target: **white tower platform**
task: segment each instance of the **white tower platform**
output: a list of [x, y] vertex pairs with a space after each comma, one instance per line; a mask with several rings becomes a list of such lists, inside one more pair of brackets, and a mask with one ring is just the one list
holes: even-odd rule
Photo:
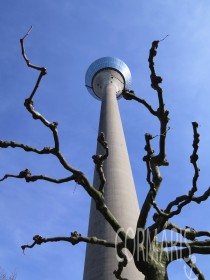
[[[128, 154], [122, 125], [117, 100], [120, 96], [124, 88], [129, 88], [131, 80], [131, 74], [126, 64], [122, 61], [116, 58], [108, 57], [104, 57], [93, 62], [88, 69], [86, 75], [86, 85], [90, 93], [96, 98], [102, 101], [99, 128], [99, 134], [103, 132], [109, 148], [109, 155], [104, 164], [104, 170], [106, 181], [104, 192], [105, 202], [111, 211], [115, 216], [125, 231], [130, 228], [135, 232], [137, 220], [139, 215], [139, 208]], [[113, 271], [117, 269], [118, 265], [115, 248], [106, 248], [102, 246], [87, 244], [84, 272], [83, 280], [116, 280]], [[114, 242], [117, 235], [101, 214], [96, 209], [95, 202], [92, 200], [91, 205], [89, 223], [88, 236], [95, 236], [99, 238]], [[123, 271], [122, 277], [131, 280], [140, 280], [145, 278], [136, 268], [132, 260]], [[97, 172], [95, 172], [93, 185], [97, 188], [100, 184], [100, 181]], [[104, 154], [104, 150], [99, 144], [97, 147], [97, 154]], [[131, 231], [128, 232], [131, 236]]]

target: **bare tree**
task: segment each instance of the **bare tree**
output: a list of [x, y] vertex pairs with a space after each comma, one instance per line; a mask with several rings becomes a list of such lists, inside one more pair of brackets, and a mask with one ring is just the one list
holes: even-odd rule
[[[210, 195], [210, 187], [201, 195], [197, 197], [197, 182], [199, 175], [199, 168], [197, 164], [199, 139], [198, 126], [196, 122], [192, 122], [193, 132], [193, 150], [190, 159], [194, 169], [192, 181], [192, 186], [187, 193], [177, 197], [161, 209], [156, 202], [156, 197], [162, 181], [160, 170], [160, 166], [168, 166], [168, 162], [166, 158], [166, 147], [167, 133], [169, 129], [169, 112], [165, 107], [163, 96], [163, 92], [161, 86], [162, 78], [156, 74], [154, 61], [160, 41], [154, 41], [150, 50], [148, 59], [150, 71], [151, 87], [157, 92], [158, 108], [155, 109], [143, 99], [137, 97], [133, 91], [124, 90], [123, 97], [127, 100], [132, 100], [138, 102], [146, 108], [159, 122], [160, 131], [159, 135], [154, 136], [149, 133], [145, 133], [145, 148], [146, 154], [143, 159], [146, 165], [147, 171], [146, 177], [149, 187], [147, 195], [145, 199], [137, 223], [135, 238], [128, 237], [117, 220], [111, 212], [106, 204], [103, 194], [106, 189], [106, 180], [103, 170], [103, 163], [108, 156], [109, 152], [108, 144], [105, 139], [105, 136], [102, 131], [98, 138], [98, 142], [103, 146], [105, 151], [104, 155], [94, 155], [93, 160], [100, 178], [101, 184], [99, 189], [92, 185], [88, 179], [82, 171], [76, 169], [67, 162], [60, 150], [59, 139], [57, 129], [58, 123], [49, 121], [35, 109], [33, 100], [43, 76], [47, 73], [45, 68], [31, 64], [25, 53], [24, 42], [25, 38], [29, 35], [31, 28], [20, 41], [22, 53], [24, 59], [28, 67], [32, 68], [40, 72], [36, 83], [30, 96], [25, 100], [24, 105], [33, 118], [40, 121], [47, 128], [51, 130], [54, 141], [53, 147], [45, 147], [40, 150], [34, 147], [12, 141], [0, 141], [0, 148], [19, 148], [25, 151], [42, 155], [50, 154], [58, 159], [62, 167], [71, 174], [67, 177], [58, 179], [42, 175], [32, 175], [29, 169], [23, 170], [18, 175], [10, 174], [6, 174], [0, 181], [13, 177], [14, 178], [25, 179], [26, 182], [34, 182], [39, 180], [43, 180], [58, 184], [66, 182], [73, 181], [82, 186], [87, 193], [95, 202], [97, 210], [101, 213], [119, 237], [120, 242], [116, 244], [113, 240], [102, 240], [95, 237], [85, 237], [75, 231], [71, 233], [71, 236], [63, 237], [54, 237], [46, 238], [39, 235], [33, 236], [33, 244], [21, 246], [23, 251], [28, 248], [32, 248], [43, 243], [65, 241], [74, 245], [80, 242], [84, 242], [112, 248], [116, 249], [121, 260], [118, 264], [118, 268], [113, 272], [117, 279], [123, 279], [121, 275], [122, 271], [126, 266], [128, 262], [124, 249], [127, 248], [133, 256], [136, 267], [144, 274], [147, 280], [168, 280], [167, 268], [170, 263], [178, 259], [183, 259], [195, 274], [199, 280], [205, 279], [203, 275], [191, 258], [191, 254], [210, 254], [210, 232], [206, 231], [198, 231], [190, 227], [181, 228], [170, 222], [171, 218], [181, 213], [184, 207], [193, 202], [199, 204], [207, 199]], [[173, 240], [166, 240], [158, 241], [158, 236], [165, 230], [175, 232], [179, 234], [181, 238], [180, 242]], [[152, 141], [155, 137], [159, 137], [159, 147], [156, 154], [152, 147]], [[152, 208], [156, 210], [153, 218], [153, 223], [147, 227], [148, 217]], [[207, 237], [208, 239], [198, 241], [197, 237]]]
[[16, 280], [17, 278], [16, 273], [12, 273], [11, 275], [7, 275], [5, 271], [0, 267], [0, 280]]

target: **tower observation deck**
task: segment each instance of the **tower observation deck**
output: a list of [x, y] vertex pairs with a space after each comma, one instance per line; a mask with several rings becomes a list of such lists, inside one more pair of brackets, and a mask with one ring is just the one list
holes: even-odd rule
[[[85, 80], [87, 89], [92, 96], [101, 101], [101, 109], [98, 133], [104, 132], [109, 148], [109, 155], [104, 163], [103, 168], [106, 179], [106, 183], [104, 189], [104, 194], [105, 202], [120, 224], [132, 237], [131, 228], [135, 234], [136, 225], [139, 214], [139, 207], [134, 184], [131, 168], [118, 106], [117, 98], [120, 98], [121, 94], [124, 89], [129, 89], [131, 82], [131, 74], [129, 69], [125, 63], [118, 58], [108, 57], [104, 57], [93, 62], [87, 70]], [[118, 262], [116, 256], [116, 250], [112, 248], [106, 248], [102, 246], [87, 244], [83, 280], [117, 280], [112, 272], [118, 268]], [[91, 206], [90, 210], [88, 236], [92, 236], [114, 242], [116, 238], [116, 234], [106, 220], [96, 208], [94, 201], [91, 201]], [[135, 266], [132, 259], [122, 273], [122, 277], [131, 280], [137, 280], [145, 279]], [[100, 180], [97, 172], [95, 172], [93, 182], [94, 188], [100, 186]], [[105, 152], [98, 143], [97, 150], [97, 154], [102, 154]]]

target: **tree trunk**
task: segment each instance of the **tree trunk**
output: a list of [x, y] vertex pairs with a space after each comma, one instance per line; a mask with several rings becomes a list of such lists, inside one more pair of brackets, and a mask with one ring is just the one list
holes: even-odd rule
[[137, 255], [135, 255], [135, 264], [138, 269], [145, 275], [145, 280], [168, 280], [167, 268], [168, 262], [166, 252], [162, 251], [161, 253], [160, 249], [158, 246], [154, 246], [153, 248], [147, 256], [147, 254], [143, 254], [143, 252], [140, 252], [139, 259]]
[[158, 270], [154, 271], [150, 271], [145, 275], [145, 277], [146, 275], [145, 280], [168, 280], [168, 277], [167, 272], [165, 268], [166, 267], [161, 267], [163, 268], [159, 268], [161, 269], [157, 271]]

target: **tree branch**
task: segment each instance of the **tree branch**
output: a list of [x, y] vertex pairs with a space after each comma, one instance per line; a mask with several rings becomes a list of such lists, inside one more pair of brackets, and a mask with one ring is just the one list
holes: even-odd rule
[[198, 279], [199, 280], [205, 280], [205, 278], [201, 271], [199, 269], [193, 261], [189, 258], [185, 258], [184, 260], [187, 265], [191, 268], [195, 275]]
[[[187, 205], [193, 201], [197, 203], [201, 203], [203, 201], [207, 200], [210, 195], [210, 188], [208, 188], [207, 192], [206, 190], [202, 196], [196, 197], [194, 195], [197, 191], [197, 182], [199, 175], [199, 171], [200, 171], [197, 164], [198, 156], [197, 154], [199, 145], [199, 135], [197, 131], [198, 125], [196, 122], [192, 122], [193, 130], [193, 152], [191, 156], [190, 155], [190, 160], [194, 168], [194, 173], [192, 183], [192, 187], [188, 193], [187, 195], [183, 195], [178, 197], [174, 200], [168, 204], [168, 205], [164, 211], [157, 208], [156, 210], [158, 214], [154, 215], [155, 224], [150, 227], [153, 228], [158, 228], [158, 232], [160, 232], [165, 228], [165, 224], [167, 220], [168, 220], [174, 216], [180, 214], [182, 210], [183, 207]], [[175, 210], [171, 211], [174, 206], [176, 206]]]
[[32, 99], [29, 98], [25, 100], [24, 105], [29, 112], [30, 112], [34, 120], [38, 119], [47, 127], [52, 131], [55, 145], [54, 149], [57, 151], [59, 151], [59, 141], [57, 129], [58, 124], [57, 122], [53, 122], [51, 123], [44, 118], [39, 112], [35, 111], [34, 107], [34, 103]]
[[50, 147], [45, 147], [41, 150], [39, 150], [35, 148], [21, 143], [22, 144], [18, 143], [17, 143], [13, 141], [0, 141], [0, 147], [3, 148], [9, 148], [7, 147], [16, 148], [20, 148], [27, 152], [33, 152], [39, 154], [50, 154], [54, 152], [54, 149]]
[[115, 274], [116, 279], [123, 280], [129, 280], [126, 278], [122, 278], [122, 276], [121, 275], [124, 268], [125, 267], [127, 266], [128, 262], [126, 255], [124, 254], [122, 250], [124, 249], [123, 246], [122, 242], [121, 244], [118, 244], [116, 248], [117, 248], [118, 257], [121, 258], [121, 261], [118, 262], [118, 269], [113, 272], [114, 276]]
[[102, 192], [97, 191], [89, 182], [85, 175], [81, 173], [75, 173], [72, 175], [68, 177], [60, 179], [56, 179], [42, 175], [38, 175], [32, 176], [30, 170], [28, 169], [24, 169], [26, 170], [22, 171], [17, 175], [10, 174], [6, 174], [1, 180], [0, 178], [0, 182], [3, 181], [8, 178], [16, 178], [25, 179], [27, 183], [28, 182], [33, 182], [39, 180], [43, 180], [59, 184], [62, 183], [74, 180], [77, 183], [82, 186], [86, 191], [94, 200], [97, 208], [112, 227], [116, 233], [119, 231], [119, 237], [123, 240], [127, 239], [126, 238], [126, 234], [122, 229], [121, 225], [119, 224], [117, 220], [112, 213], [108, 208], [101, 193]]
[[[160, 215], [164, 214], [162, 210], [159, 209], [155, 200], [158, 191], [162, 180], [162, 178], [160, 174], [159, 168], [153, 155], [154, 151], [151, 147], [150, 141], [154, 138], [149, 134], [145, 134], [145, 138], [146, 142], [145, 150], [147, 151], [147, 155], [142, 159], [146, 162], [147, 170], [147, 181], [150, 187], [150, 188], [147, 195], [142, 207], [138, 221], [137, 226], [137, 228], [145, 228], [148, 216], [152, 206], [153, 206], [158, 213]], [[152, 226], [150, 229], [152, 230]], [[151, 232], [152, 235], [150, 235], [154, 237]]]
[[157, 49], [160, 42], [164, 40], [156, 40], [158, 41], [153, 41], [151, 49], [150, 49], [148, 61], [151, 74], [150, 73], [151, 87], [157, 92], [159, 104], [157, 111], [154, 110], [150, 104], [149, 104], [144, 100], [138, 97], [136, 97], [134, 91], [132, 91], [124, 90], [122, 94], [125, 99], [130, 100], [135, 100], [140, 103], [144, 105], [149, 111], [150, 113], [158, 118], [160, 122], [160, 131], [159, 150], [159, 154], [155, 157], [157, 162], [158, 166], [164, 165], [168, 165], [168, 163], [166, 159], [165, 144], [166, 140], [166, 133], [168, 130], [167, 125], [169, 120], [168, 115], [169, 115], [169, 111], [165, 110], [165, 105], [163, 99], [162, 89], [159, 84], [163, 82], [161, 77], [156, 75], [154, 59], [157, 53]]
[[[198, 201], [200, 199], [195, 199], [194, 195], [197, 190], [197, 182], [199, 175], [199, 169], [197, 165], [198, 156], [197, 153], [199, 145], [199, 135], [197, 131], [198, 125], [196, 122], [192, 122], [193, 130], [193, 139], [194, 137], [193, 144], [193, 152], [190, 158], [192, 164], [194, 168], [194, 174], [192, 182], [192, 187], [188, 194], [189, 195], [184, 195], [177, 197], [174, 201], [170, 202], [166, 208], [165, 212], [169, 213], [170, 211], [170, 214], [169, 216], [171, 217], [180, 213], [183, 207], [188, 204], [193, 200], [195, 201], [197, 200]], [[177, 206], [177, 210], [171, 212], [172, 207], [175, 207], [173, 206]]]
[[47, 72], [45, 68], [43, 67], [41, 67], [31, 64], [29, 60], [26, 55], [25, 51], [24, 42], [25, 39], [29, 34], [32, 28], [32, 26], [31, 26], [27, 33], [23, 36], [24, 37], [20, 39], [21, 49], [22, 55], [28, 67], [32, 68], [36, 70], [40, 71], [40, 74], [38, 78], [34, 88], [29, 98], [30, 99], [32, 100], [33, 97], [36, 92], [36, 90], [37, 90], [43, 76], [47, 74]]
[[107, 142], [105, 140], [105, 136], [103, 132], [101, 132], [97, 140], [102, 146], [105, 150], [105, 154], [103, 155], [97, 155], [97, 154], [92, 156], [94, 162], [96, 167], [96, 170], [99, 176], [101, 182], [99, 188], [97, 188], [99, 191], [103, 193], [104, 192], [104, 188], [106, 181], [105, 175], [103, 169], [103, 164], [104, 162], [107, 158], [109, 154], [109, 151]]
[[[165, 210], [158, 214], [162, 215], [161, 221], [159, 224], [159, 231], [161, 231], [164, 227], [165, 222], [172, 217], [176, 215], [180, 214], [181, 211], [183, 207], [187, 205], [193, 201], [197, 203], [201, 203], [203, 201], [207, 200], [210, 195], [210, 188], [208, 188], [208, 190], [204, 192], [204, 194], [198, 197], [193, 196], [197, 191], [197, 182], [199, 175], [199, 171], [200, 171], [197, 165], [198, 155], [197, 155], [199, 144], [199, 135], [197, 131], [198, 125], [196, 122], [192, 122], [193, 130], [193, 139], [194, 137], [193, 144], [193, 152], [190, 158], [192, 164], [194, 168], [194, 174], [192, 182], [192, 187], [188, 193], [188, 195], [183, 195], [178, 197], [173, 201], [169, 203]], [[176, 210], [172, 211], [171, 210], [174, 206], [178, 206]]]
[[22, 52], [23, 57], [26, 62], [28, 66], [36, 70], [41, 71], [40, 75], [38, 79], [35, 87], [31, 95], [27, 100], [26, 98], [24, 105], [29, 112], [30, 112], [34, 120], [38, 119], [47, 127], [52, 131], [54, 139], [55, 146], [54, 148], [50, 150], [50, 153], [54, 154], [59, 160], [63, 167], [69, 171], [75, 174], [81, 174], [81, 171], [79, 171], [70, 166], [64, 158], [62, 154], [60, 153], [59, 148], [59, 139], [57, 129], [58, 124], [57, 122], [53, 122], [51, 123], [44, 118], [39, 112], [35, 111], [34, 106], [33, 100], [32, 99], [37, 90], [38, 86], [41, 81], [42, 74], [46, 74], [46, 70], [45, 68], [34, 65], [32, 65], [26, 55], [24, 45], [24, 40], [28, 35], [31, 29], [31, 27], [26, 34], [21, 40], [20, 38], [20, 40]]
[[210, 254], [210, 246], [193, 246], [189, 247], [177, 250], [178, 249], [167, 252], [168, 259], [169, 263], [178, 259], [182, 259], [187, 258], [192, 254], [201, 254], [205, 255], [206, 254]]
[[148, 60], [151, 73], [150, 77], [151, 81], [151, 87], [156, 91], [158, 95], [159, 107], [157, 110], [157, 117], [159, 118], [160, 124], [160, 128], [159, 153], [156, 157], [159, 166], [162, 165], [168, 165], [168, 162], [166, 161], [165, 142], [166, 138], [167, 124], [169, 120], [168, 116], [169, 112], [165, 109], [165, 105], [163, 99], [162, 89], [159, 84], [163, 82], [161, 77], [156, 75], [154, 59], [157, 53], [157, 51], [158, 45], [160, 41], [153, 41]]
[[[105, 203], [101, 192], [95, 189], [90, 183], [86, 177], [81, 171], [77, 170], [70, 165], [68, 163], [64, 158], [59, 149], [59, 140], [57, 130], [57, 123], [55, 122], [51, 123], [46, 120], [39, 112], [35, 111], [32, 99], [37, 90], [43, 76], [47, 73], [45, 68], [37, 66], [31, 64], [27, 57], [25, 53], [24, 44], [24, 40], [29, 32], [20, 40], [21, 43], [22, 55], [28, 66], [37, 70], [41, 72], [39, 76], [36, 84], [32, 93], [28, 99], [26, 99], [24, 104], [26, 108], [31, 114], [34, 119], [39, 119], [46, 127], [50, 128], [53, 133], [54, 140], [55, 146], [52, 152], [58, 159], [64, 168], [71, 172], [75, 176], [74, 180], [83, 187], [86, 191], [94, 200], [97, 208], [108, 222], [109, 222], [115, 232], [122, 228]], [[119, 237], [124, 241], [126, 237], [125, 231], [120, 231]], [[104, 161], [108, 155], [108, 147], [105, 147], [105, 141], [102, 145], [106, 148], [106, 154], [102, 157]], [[103, 179], [101, 186], [103, 190]]]
[[34, 242], [30, 245], [22, 245], [21, 247], [23, 251], [27, 248], [32, 248], [36, 245], [40, 245], [43, 243], [54, 242], [58, 242], [63, 241], [71, 243], [73, 245], [75, 245], [81, 242], [89, 243], [103, 246], [113, 248], [115, 248], [115, 243], [93, 237], [84, 237], [80, 234], [75, 231], [76, 232], [72, 232], [70, 237], [61, 237], [45, 238], [39, 235], [35, 235], [33, 238]]
[[8, 178], [16, 178], [25, 179], [26, 182], [34, 182], [40, 180], [48, 181], [50, 182], [59, 184], [71, 181], [76, 179], [76, 176], [74, 175], [70, 176], [65, 178], [59, 179], [52, 178], [44, 175], [34, 175], [32, 176], [30, 171], [29, 169], [25, 169], [25, 170], [20, 172], [18, 175], [8, 174], [4, 175], [4, 176], [1, 180], [0, 178], [0, 182], [3, 181]]
[[34, 88], [29, 98], [25, 100], [24, 106], [25, 106], [27, 110], [31, 113], [33, 118], [35, 119], [39, 119], [43, 124], [49, 128], [50, 128], [53, 133], [54, 140], [55, 144], [55, 148], [58, 152], [59, 148], [59, 141], [57, 131], [57, 126], [58, 124], [56, 122], [50, 123], [39, 113], [34, 110], [33, 101], [34, 100], [32, 100], [38, 88], [43, 76], [47, 74], [46, 68], [38, 66], [31, 64], [29, 60], [26, 55], [25, 51], [24, 42], [25, 39], [28, 35], [32, 27], [31, 27], [24, 37], [21, 39], [20, 39], [22, 54], [23, 57], [26, 62], [27, 66], [36, 70], [40, 71], [40, 73]]
[[[151, 73], [150, 77], [151, 81], [151, 87], [156, 90], [158, 95], [159, 107], [154, 115], [158, 117], [160, 124], [160, 130], [159, 151], [158, 155], [154, 156], [154, 152], [151, 147], [150, 142], [153, 138], [150, 134], [145, 134], [145, 138], [146, 142], [145, 150], [147, 151], [147, 155], [142, 159], [146, 162], [147, 170], [147, 181], [150, 185], [150, 189], [147, 195], [142, 208], [137, 224], [137, 228], [145, 228], [146, 222], [152, 205], [160, 215], [162, 212], [157, 205], [155, 201], [162, 179], [160, 173], [159, 166], [164, 165], [169, 165], [166, 159], [165, 146], [166, 135], [168, 130], [167, 125], [169, 118], [168, 119], [169, 112], [165, 110], [164, 105], [161, 86], [160, 88], [159, 84], [163, 81], [161, 77], [156, 75], [155, 68], [154, 59], [157, 53], [157, 49], [158, 47], [159, 41], [154, 41], [150, 50], [149, 56], [148, 60]], [[144, 106], [148, 107], [147, 105]]]
[[151, 178], [152, 172], [151, 163], [152, 165], [151, 159], [153, 155], [154, 151], [151, 147], [150, 140], [152, 139], [152, 135], [148, 134], [145, 134], [145, 137], [146, 145], [144, 149], [147, 151], [147, 155], [142, 159], [146, 162], [147, 171], [147, 175], [146, 179], [150, 187], [149, 191], [143, 204], [140, 214], [138, 222], [138, 228], [145, 228], [145, 227], [149, 212], [152, 206], [152, 202], [156, 193], [156, 188], [154, 183]]
[[195, 193], [197, 190], [197, 181], [199, 176], [199, 172], [200, 170], [197, 164], [198, 156], [197, 151], [198, 153], [199, 143], [199, 136], [200, 136], [197, 131], [198, 125], [198, 123], [196, 122], [192, 122], [193, 130], [193, 139], [194, 137], [193, 144], [193, 152], [190, 158], [192, 164], [194, 168], [194, 174], [192, 184], [192, 188], [189, 193], [189, 196], [192, 197]]
[[169, 222], [166, 222], [164, 229], [166, 229], [171, 230], [180, 234], [185, 238], [190, 240], [192, 241], [199, 237], [205, 236], [210, 237], [210, 232], [208, 231], [197, 231], [194, 229], [190, 227], [186, 226], [185, 229], [181, 228], [174, 224]]
[[157, 111], [154, 110], [151, 105], [146, 102], [145, 100], [140, 98], [135, 95], [134, 91], [125, 89], [122, 93], [122, 96], [127, 100], [134, 100], [138, 102], [139, 103], [143, 104], [149, 111], [152, 115], [157, 116]]
[[29, 60], [26, 55], [25, 51], [24, 42], [25, 38], [28, 36], [32, 29], [32, 26], [30, 26], [29, 30], [27, 32], [20, 40], [22, 55], [25, 61], [28, 66], [29, 67], [35, 69], [39, 71], [43, 71], [42, 70], [43, 67], [41, 67], [31, 64]]
[[163, 248], [170, 247], [187, 247], [187, 248], [195, 246], [205, 247], [210, 246], [210, 239], [206, 239], [208, 240], [198, 241], [187, 242], [185, 241], [175, 241], [177, 240], [169, 241], [164, 241], [159, 243]]

